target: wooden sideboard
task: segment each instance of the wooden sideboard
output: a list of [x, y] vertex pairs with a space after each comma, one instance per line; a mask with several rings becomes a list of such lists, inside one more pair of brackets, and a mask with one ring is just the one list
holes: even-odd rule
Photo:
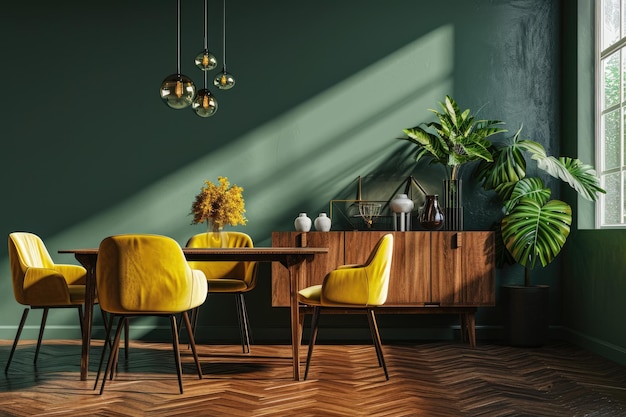
[[[340, 265], [364, 263], [381, 235], [391, 232], [394, 236], [394, 248], [387, 303], [376, 311], [388, 313], [414, 313], [461, 314], [462, 329], [468, 333], [471, 345], [475, 345], [474, 324], [474, 314], [478, 306], [495, 306], [495, 239], [493, 231], [412, 231], [406, 232], [362, 231], [300, 232], [272, 232], [272, 246], [297, 246], [328, 247], [330, 253], [318, 256], [306, 266], [305, 282], [299, 282], [299, 288], [321, 284], [326, 274]], [[289, 281], [285, 270], [279, 265], [272, 265], [272, 306], [289, 306]]]

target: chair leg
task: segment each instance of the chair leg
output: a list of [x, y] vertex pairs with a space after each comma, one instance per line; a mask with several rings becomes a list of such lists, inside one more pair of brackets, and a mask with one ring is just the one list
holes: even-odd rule
[[[108, 379], [113, 380], [113, 374], [118, 372], [119, 364], [119, 345], [121, 341], [121, 333], [120, 335], [120, 342], [118, 342], [116, 351], [114, 352], [113, 361], [114, 366], [112, 368]], [[123, 329], [125, 333], [125, 348], [126, 360], [128, 360], [128, 343], [129, 337], [128, 339], [129, 325], [129, 317], [125, 315], [123, 322]]]
[[100, 395], [103, 393], [107, 377], [110, 374], [112, 378], [113, 367], [113, 363], [115, 359], [116, 352], [118, 352], [121, 335], [122, 328], [126, 320], [126, 316], [120, 316], [120, 317], [116, 331], [115, 338], [113, 342], [113, 346], [109, 355], [109, 358], [107, 363], [107, 367], [104, 374], [100, 391]]
[[179, 346], [179, 341], [177, 327], [177, 322], [175, 317], [173, 314], [169, 316], [170, 318], [172, 337], [172, 341], [178, 378], [180, 393], [183, 394], [182, 373], [182, 366], [180, 357]]
[[191, 310], [192, 313], [190, 321], [192, 326], [192, 333], [194, 337], [194, 341], [195, 339], [197, 326], [198, 322], [199, 312], [199, 307], [195, 307], [195, 308]]
[[129, 341], [130, 337], [129, 332], [129, 319], [125, 320], [124, 331], [124, 340], [125, 356], [125, 360], [128, 361], [129, 353]]
[[[113, 349], [112, 343], [110, 339], [110, 335], [113, 324], [115, 314], [111, 314], [108, 320], [105, 320], [106, 335], [104, 340], [103, 347], [97, 373], [95, 379], [94, 390], [97, 388], [98, 382], [106, 354], [107, 346], [109, 346]], [[103, 310], [103, 318], [106, 319], [106, 318]], [[106, 373], [104, 377], [106, 379]]]
[[30, 309], [28, 307], [24, 309], [16, 335], [14, 341], [5, 369], [5, 374], [7, 373], [17, 346], [24, 326]]
[[[105, 311], [101, 309], [101, 313], [105, 329], [105, 333], [107, 333], [107, 335], [109, 331], [110, 321]], [[106, 341], [109, 345], [111, 348], [111, 342], [107, 337]]]
[[49, 312], [49, 308], [45, 307], [43, 310], [42, 320], [41, 321], [37, 344], [33, 363], [35, 363], [36, 364], [41, 345], [42, 340], [48, 313]]
[[305, 370], [304, 379], [305, 380], [307, 379], [310, 363], [314, 346], [316, 342], [318, 326], [319, 322], [320, 310], [320, 306], [315, 306], [312, 317], [311, 328], [311, 333], [310, 337], [308, 350]]
[[189, 343], [192, 350], [198, 373], [199, 379], [202, 379], [203, 375], [202, 376], [202, 371], [197, 352], [196, 348], [195, 339], [194, 340], [192, 329], [188, 315], [186, 311], [182, 313], [182, 318], [184, 321], [187, 331], [189, 339]]
[[83, 311], [82, 304], [80, 304], [77, 306], [79, 317], [79, 321], [81, 333], [81, 338], [84, 332], [84, 328], [83, 324], [84, 316]]
[[[130, 341], [129, 332], [129, 323], [130, 322], [126, 321], [124, 331], [124, 337], [125, 341], [124, 345], [125, 351], [125, 359], [128, 360], [129, 354], [129, 339]], [[101, 310], [105, 331], [108, 331], [108, 328], [107, 328], [109, 320], [107, 318], [105, 311]], [[111, 347], [111, 345], [112, 341], [109, 340], [108, 342]]]
[[299, 336], [300, 334], [300, 338], [298, 341], [299, 345], [303, 344], [302, 343], [303, 333], [304, 323], [306, 314], [301, 307], [303, 306], [299, 306], [299, 315], [298, 332]]
[[373, 324], [369, 309], [366, 309], [366, 311], [370, 333], [375, 349], [377, 357], [379, 367], [382, 367], [383, 363], [382, 355], [381, 353], [381, 349], [379, 349], [379, 345], [377, 343], [377, 327], [375, 323]]
[[237, 308], [241, 342], [242, 346], [242, 353], [250, 353], [250, 346], [249, 323], [249, 319], [247, 313], [245, 302], [244, 295], [243, 293], [235, 294]]
[[379, 361], [379, 366], [382, 366], [385, 374], [386, 380], [389, 380], [389, 377], [386, 365], [382, 348], [382, 344], [375, 316], [373, 309], [367, 309], [368, 320], [373, 340]]

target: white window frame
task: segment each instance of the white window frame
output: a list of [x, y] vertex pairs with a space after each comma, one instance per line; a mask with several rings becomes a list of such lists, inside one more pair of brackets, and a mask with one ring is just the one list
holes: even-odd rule
[[[626, 228], [626, 209], [624, 205], [626, 177], [626, 139], [625, 135], [626, 99], [625, 85], [626, 67], [626, 0], [618, 0], [620, 5], [620, 33], [619, 38], [616, 42], [602, 50], [604, 29], [603, 5], [607, 0], [596, 0], [595, 36], [595, 110], [596, 162], [597, 172], [602, 187], [607, 190], [607, 194], [601, 194], [596, 205], [596, 228]], [[604, 110], [604, 80], [603, 59], [616, 53], [620, 53], [619, 76], [618, 80], [620, 95], [618, 102]], [[609, 169], [605, 168], [605, 150], [607, 142], [605, 136], [604, 122], [603, 115], [618, 110], [619, 112], [619, 162], [617, 166]], [[610, 191], [606, 185], [607, 174], [619, 174], [619, 203], [620, 212], [618, 216], [619, 221], [608, 223], [606, 219], [606, 204], [607, 198], [614, 198], [615, 193]]]

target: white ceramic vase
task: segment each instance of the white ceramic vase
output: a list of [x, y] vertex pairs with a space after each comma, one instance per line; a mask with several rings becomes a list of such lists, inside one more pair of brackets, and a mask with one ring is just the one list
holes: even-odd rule
[[397, 194], [395, 198], [390, 202], [390, 208], [393, 212], [398, 213], [407, 213], [412, 211], [414, 207], [414, 202], [408, 198], [407, 194]]
[[319, 213], [319, 216], [315, 219], [314, 224], [316, 230], [319, 231], [323, 232], [327, 232], [331, 230], [331, 220], [327, 215], [327, 214], [323, 212], [324, 213]]
[[411, 212], [414, 207], [414, 202], [408, 198], [407, 194], [397, 194], [395, 198], [390, 201], [390, 208], [393, 213], [394, 223], [394, 230], [404, 231], [408, 231], [412, 228], [410, 226], [411, 220]]
[[299, 216], [295, 219], [294, 224], [296, 231], [306, 232], [310, 231], [312, 222], [310, 218], [308, 217], [306, 213], [299, 213]]

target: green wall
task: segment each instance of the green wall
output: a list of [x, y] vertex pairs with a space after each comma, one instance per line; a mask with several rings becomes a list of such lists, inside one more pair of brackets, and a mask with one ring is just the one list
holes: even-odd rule
[[[562, 51], [576, 46], [572, 38], [562, 39], [561, 28], [571, 24], [570, 8], [558, 0], [491, 0], [395, 1], [349, 0], [339, 2], [249, 1], [227, 2], [227, 69], [236, 76], [237, 86], [226, 93], [212, 88], [220, 107], [213, 118], [201, 119], [188, 110], [170, 110], [159, 100], [158, 89], [164, 77], [176, 71], [176, 1], [59, 1], [29, 0], [4, 6], [0, 19], [0, 43], [4, 58], [0, 73], [5, 81], [0, 107], [2, 118], [0, 236], [20, 229], [34, 232], [44, 238], [56, 262], [75, 262], [70, 256], [57, 254], [57, 249], [97, 245], [103, 237], [116, 233], [139, 232], [167, 234], [184, 243], [188, 236], [204, 229], [190, 224], [189, 208], [204, 179], [216, 180], [221, 174], [244, 188], [249, 225], [238, 228], [250, 234], [258, 245], [269, 245], [272, 230], [291, 230], [297, 213], [328, 211], [329, 200], [352, 194], [356, 176], [365, 176], [364, 198], [391, 197], [395, 186], [412, 173], [429, 191], [438, 192], [445, 174], [439, 166], [415, 165], [410, 147], [397, 139], [405, 128], [433, 118], [429, 111], [448, 93], [463, 107], [478, 111], [481, 117], [504, 120], [513, 132], [523, 123], [525, 135], [542, 142], [550, 152], [558, 153], [562, 135], [562, 91], [570, 89], [561, 72]], [[269, 265], [262, 265], [260, 285], [247, 299], [256, 340], [288, 340], [289, 312], [270, 306]], [[383, 338], [453, 338], [457, 327], [456, 317], [420, 316], [381, 317]], [[182, 5], [182, 71], [201, 85], [202, 76], [191, 61], [202, 48], [202, 0], [183, 0]], [[228, 297], [212, 297], [200, 321], [212, 340], [237, 338], [234, 302]], [[558, 264], [537, 274], [536, 281], [552, 285], [552, 324], [586, 332], [586, 328], [564, 315], [577, 298], [561, 283]], [[469, 170], [465, 173], [466, 221], [468, 229], [486, 229], [500, 209], [471, 181]], [[0, 254], [0, 338], [12, 339], [21, 309], [12, 298], [7, 257]], [[502, 307], [480, 309], [478, 319], [479, 337], [498, 337], [502, 322]], [[70, 312], [57, 312], [50, 317], [47, 337], [74, 336], [79, 331]], [[210, 0], [210, 47], [221, 62], [221, 2]], [[522, 273], [515, 267], [498, 272], [498, 284], [515, 282]], [[357, 323], [366, 328], [356, 317], [337, 319], [335, 337], [349, 334], [341, 328]], [[37, 317], [34, 313], [25, 337], [34, 337]], [[592, 334], [600, 340], [612, 340], [604, 332]], [[135, 333], [151, 327], [133, 326]]]

